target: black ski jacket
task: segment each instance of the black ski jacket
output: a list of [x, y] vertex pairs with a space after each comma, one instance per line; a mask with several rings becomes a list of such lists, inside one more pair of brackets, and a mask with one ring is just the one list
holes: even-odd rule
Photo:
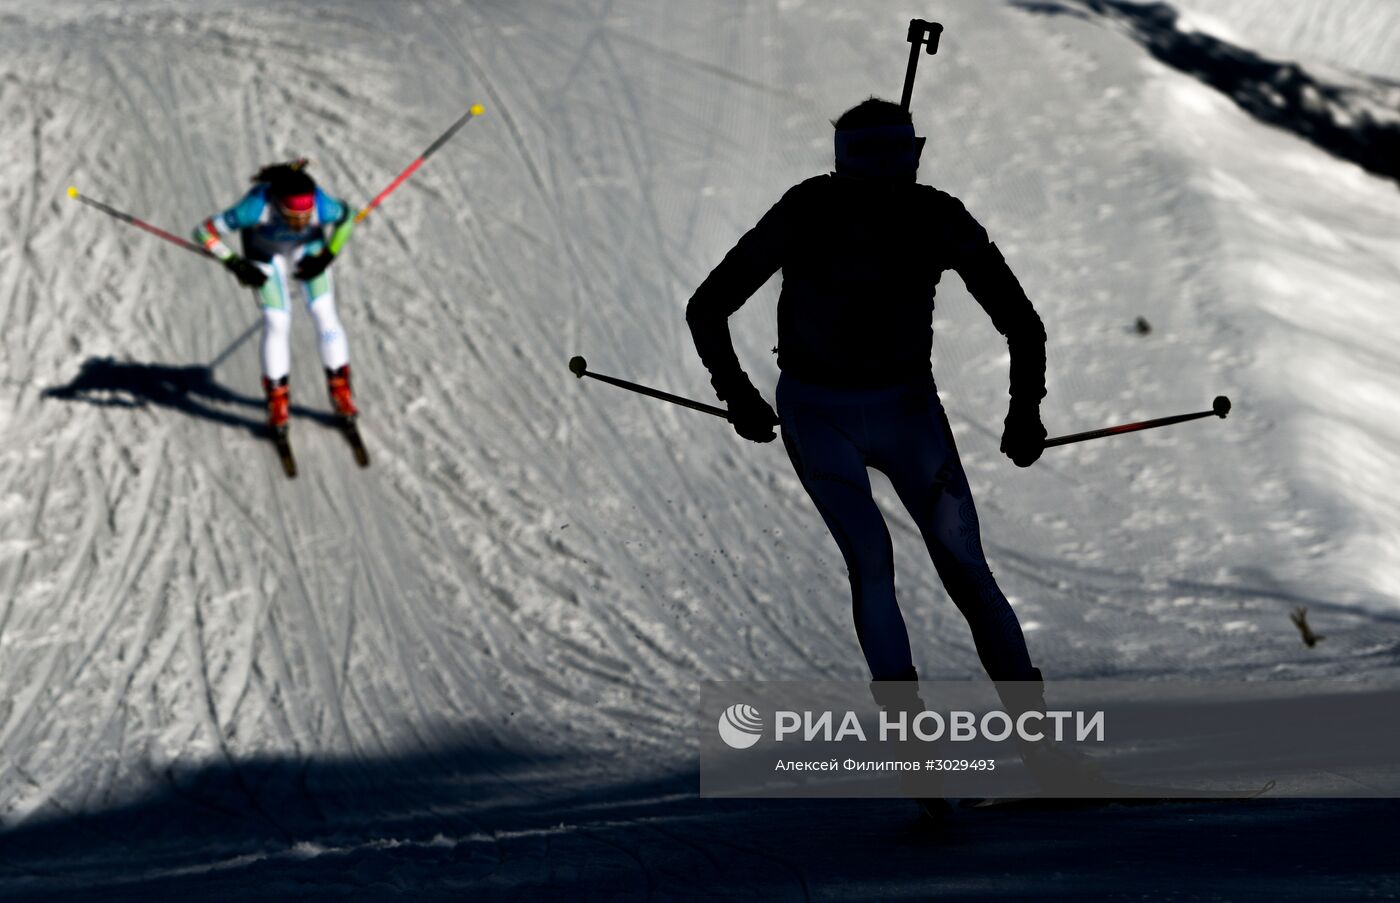
[[685, 313], [699, 354], [721, 399], [728, 400], [751, 386], [734, 353], [727, 319], [780, 268], [784, 278], [778, 304], [778, 366], [801, 381], [836, 388], [875, 388], [926, 379], [931, 370], [933, 296], [943, 271], [954, 269], [1008, 343], [1011, 352], [1010, 391], [1013, 401], [1035, 404], [1045, 395], [1045, 332], [1039, 316], [985, 230], [953, 195], [914, 182], [876, 182], [829, 174], [805, 180], [788, 191], [733, 248], [695, 291]]

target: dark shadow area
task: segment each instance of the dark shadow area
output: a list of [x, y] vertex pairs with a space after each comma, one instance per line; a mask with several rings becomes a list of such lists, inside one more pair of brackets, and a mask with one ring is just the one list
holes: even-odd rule
[[1013, 5], [1028, 12], [1044, 15], [1066, 15], [1085, 20], [1087, 11], [1117, 22], [1158, 61], [1192, 76], [1229, 97], [1238, 106], [1262, 122], [1293, 132], [1326, 152], [1360, 166], [1370, 172], [1400, 183], [1400, 122], [1379, 120], [1370, 110], [1396, 108], [1400, 93], [1376, 78], [1374, 91], [1331, 84], [1318, 80], [1297, 64], [1272, 60], [1204, 33], [1181, 31], [1178, 26], [1179, 15], [1172, 6], [1162, 3], [1133, 4], [1122, 0], [1013, 0]]
[[[138, 408], [153, 404], [227, 426], [241, 427], [260, 437], [266, 436], [267, 429], [263, 416], [265, 404], [262, 398], [238, 393], [217, 382], [209, 365], [177, 366], [121, 361], [95, 357], [84, 361], [78, 374], [67, 384], [46, 389], [42, 397], [84, 402], [98, 406]], [[334, 427], [338, 424], [332, 412], [292, 405], [292, 416]], [[224, 409], [221, 405], [247, 409], [255, 413], [244, 415]]]
[[1385, 896], [1400, 889], [1390, 838], [1400, 806], [1392, 801], [1261, 800], [1042, 812], [974, 811], [959, 814], [941, 830], [920, 828], [904, 800], [699, 800], [693, 771], [608, 783], [584, 777], [594, 763], [578, 753], [548, 754], [492, 741], [387, 757], [316, 761], [269, 757], [190, 770], [155, 770], [145, 795], [91, 814], [77, 816], [54, 808], [0, 835], [0, 897], [7, 899], [515, 899], [881, 899], [1038, 900], [1151, 899], [1169, 888], [1172, 899], [1311, 900]]

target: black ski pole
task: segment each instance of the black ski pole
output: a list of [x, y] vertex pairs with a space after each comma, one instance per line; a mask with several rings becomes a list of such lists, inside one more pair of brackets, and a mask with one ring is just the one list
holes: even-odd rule
[[230, 356], [249, 338], [262, 328], [261, 318], [255, 320], [235, 339], [206, 366], [211, 372], [218, 367]]
[[217, 261], [217, 257], [207, 249], [188, 240], [180, 237], [129, 214], [81, 194], [76, 187], [70, 187], [66, 190], [69, 197], [121, 221], [137, 227], [166, 241], [202, 256]]
[[920, 49], [925, 46], [929, 55], [937, 53], [939, 38], [944, 27], [940, 24], [918, 19], [911, 19], [909, 26], [907, 38], [911, 45], [904, 83], [901, 106], [907, 112], [910, 108]]
[[1125, 424], [1048, 439], [1043, 443], [1046, 448], [1163, 426], [1211, 416], [1226, 417], [1231, 408], [1231, 401], [1225, 396], [1216, 396], [1211, 410], [1160, 418], [1139, 422]]
[[[404, 183], [434, 153], [457, 133], [471, 119], [484, 113], [484, 105], [475, 104], [445, 131], [434, 140], [421, 155], [416, 158], [383, 190], [361, 210], [356, 213], [353, 221], [357, 224], [363, 220], [392, 193]], [[339, 251], [333, 247], [332, 251]]]
[[569, 362], [569, 368], [574, 375], [580, 379], [587, 376], [621, 388], [688, 408], [717, 416], [728, 421], [729, 415], [725, 409], [655, 389], [625, 380], [593, 372], [588, 370], [586, 360], [581, 356], [573, 356]]

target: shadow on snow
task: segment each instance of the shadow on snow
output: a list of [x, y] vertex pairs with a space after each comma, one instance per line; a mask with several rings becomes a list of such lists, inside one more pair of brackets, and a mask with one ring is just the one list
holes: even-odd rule
[[1192, 76], [1230, 98], [1236, 105], [1260, 121], [1292, 132], [1334, 156], [1355, 163], [1370, 172], [1400, 183], [1400, 122], [1378, 120], [1368, 108], [1394, 109], [1400, 101], [1400, 91], [1392, 84], [1373, 78], [1368, 89], [1335, 85], [1320, 81], [1296, 64], [1269, 59], [1205, 33], [1180, 30], [1178, 12], [1166, 3], [1131, 3], [1120, 0], [1012, 0], [1015, 6], [1029, 12], [1045, 15], [1065, 15], [1087, 20], [1092, 13], [1117, 23], [1158, 61]]
[[[138, 408], [154, 405], [224, 425], [244, 428], [258, 436], [265, 436], [268, 430], [262, 415], [266, 405], [262, 398], [238, 393], [219, 383], [208, 365], [178, 366], [121, 361], [108, 357], [94, 357], [84, 361], [78, 374], [67, 384], [46, 389], [42, 394], [47, 398], [82, 401], [96, 406]], [[337, 423], [333, 413], [294, 404], [291, 408], [292, 416], [334, 427]], [[251, 410], [256, 414], [242, 414], [236, 409]]]
[[1084, 900], [1112, 894], [1173, 892], [1183, 898], [1301, 900], [1398, 889], [1389, 839], [1398, 808], [1393, 801], [1264, 800], [1028, 813], [962, 813], [943, 831], [916, 830], [912, 805], [902, 800], [699, 800], [693, 771], [615, 783], [587, 778], [589, 756], [508, 746], [460, 742], [434, 751], [334, 760], [263, 757], [192, 768], [150, 768], [144, 794], [80, 815], [52, 802], [25, 822], [0, 833], [0, 897], [105, 899], [391, 896], [472, 899], [628, 899], [725, 896], [768, 900], [867, 899]]

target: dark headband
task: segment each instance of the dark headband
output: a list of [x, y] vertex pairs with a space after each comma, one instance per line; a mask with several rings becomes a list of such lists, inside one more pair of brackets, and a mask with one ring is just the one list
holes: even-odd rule
[[872, 178], [907, 176], [917, 169], [922, 141], [918, 139], [911, 124], [899, 124], [855, 129], [838, 129], [835, 133], [835, 155], [838, 172]]

